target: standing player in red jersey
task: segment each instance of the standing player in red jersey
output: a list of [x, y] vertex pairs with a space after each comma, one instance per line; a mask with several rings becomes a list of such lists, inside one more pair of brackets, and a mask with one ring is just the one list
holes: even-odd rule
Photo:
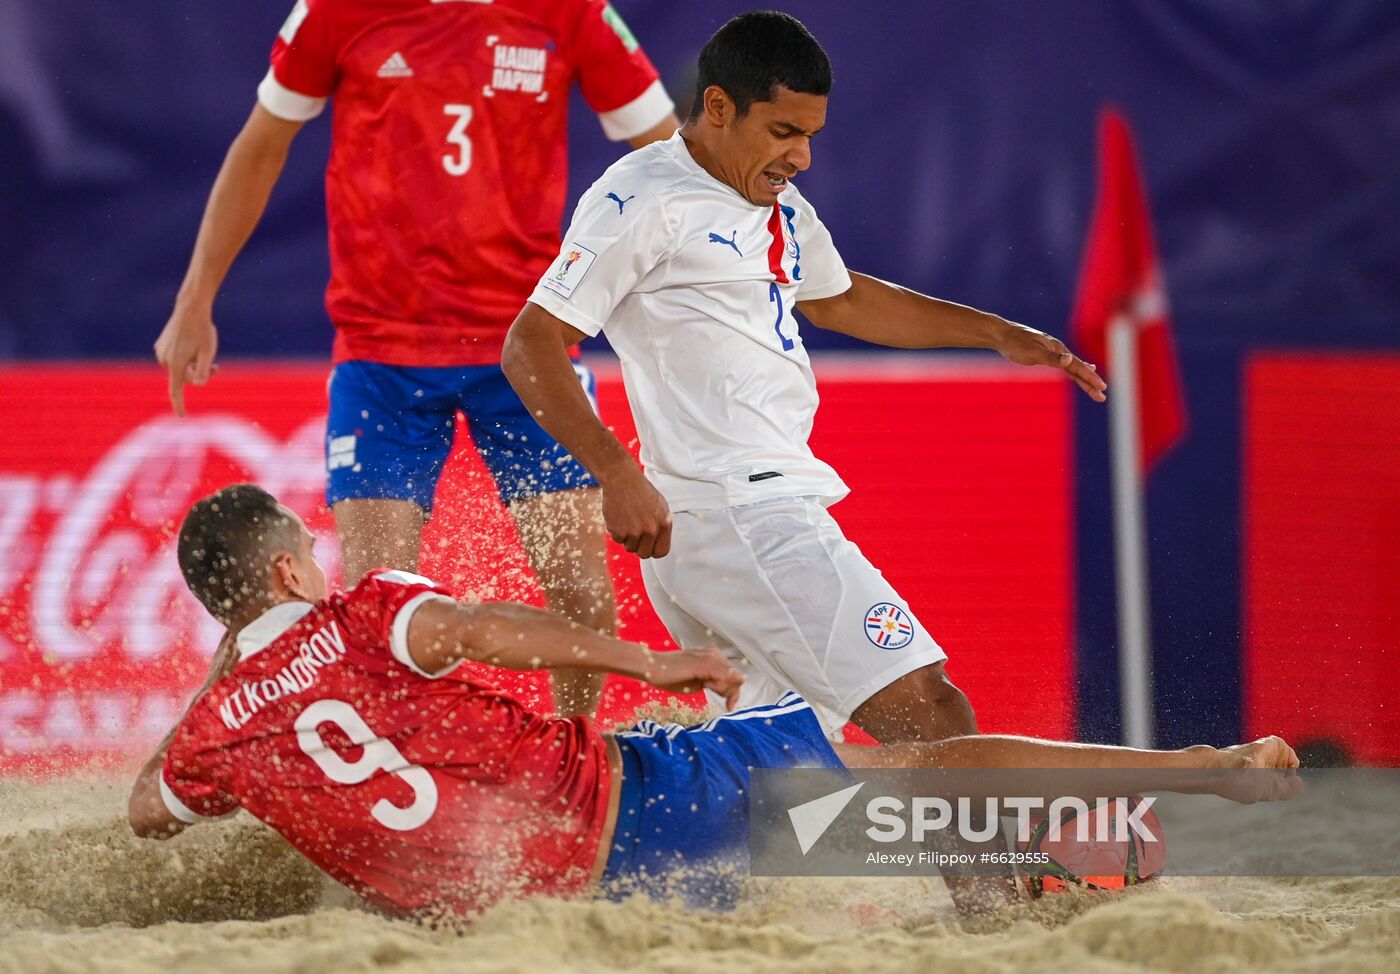
[[[261, 217], [296, 132], [333, 100], [334, 134], [326, 181], [332, 275], [325, 300], [335, 331], [327, 436], [328, 503], [334, 508], [347, 580], [378, 566], [417, 569], [421, 537], [460, 411], [513, 517], [551, 607], [600, 632], [615, 629], [616, 611], [596, 481], [531, 418], [498, 369], [506, 330], [558, 249], [566, 191], [568, 91], [576, 81], [609, 137], [639, 147], [672, 134], [678, 124], [657, 73], [620, 17], [604, 0], [495, 0], [487, 3], [428, 0], [299, 0], [279, 32], [252, 114], [235, 140], [215, 183], [174, 311], [155, 345], [156, 357], [168, 369], [171, 404], [183, 416], [185, 383], [202, 384], [211, 377], [217, 349], [212, 303], [236, 256]], [[588, 713], [597, 705], [600, 677], [567, 672], [556, 679], [556, 705], [562, 713]], [[593, 378], [576, 362], [580, 379], [592, 400]]]
[[[454, 672], [465, 659], [525, 670], [569, 664], [638, 677], [679, 693], [708, 689], [733, 703], [743, 676], [715, 648], [659, 653], [584, 628], [546, 611], [510, 604], [461, 605], [429, 580], [397, 570], [367, 575], [351, 592], [329, 593], [306, 526], [264, 490], [243, 483], [194, 504], [179, 531], [179, 566], [190, 589], [230, 631], [205, 688], [138, 777], [129, 801], [129, 822], [140, 836], [161, 837], [242, 807], [281, 834], [318, 867], [380, 907], [403, 914], [469, 915], [507, 896], [579, 893], [593, 886], [664, 891], [719, 864], [721, 878], [742, 875], [747, 843], [749, 772], [752, 767], [1022, 767], [1172, 769], [1298, 766], [1292, 751], [1277, 737], [1223, 751], [1207, 748], [1157, 752], [986, 736], [877, 748], [832, 747], [810, 706], [795, 694], [691, 728], [644, 722], [632, 731], [600, 736], [589, 717], [547, 718], [532, 713], [482, 680]], [[1245, 788], [1245, 800], [1291, 796], [1298, 782], [1285, 774], [1247, 782], [1184, 778], [1188, 788]]]

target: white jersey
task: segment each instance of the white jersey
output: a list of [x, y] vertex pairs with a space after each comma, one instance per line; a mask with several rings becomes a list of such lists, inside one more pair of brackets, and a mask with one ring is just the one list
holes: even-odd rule
[[619, 159], [581, 198], [560, 255], [537, 285], [530, 300], [589, 336], [604, 330], [621, 361], [624, 381], [641, 440], [641, 459], [649, 478], [676, 511], [732, 507], [778, 496], [812, 496], [830, 505], [849, 491], [832, 468], [814, 457], [807, 444], [818, 400], [814, 376], [792, 309], [796, 301], [833, 297], [851, 288], [851, 280], [826, 228], [790, 182], [772, 208], [756, 206], [698, 166], [679, 133]]

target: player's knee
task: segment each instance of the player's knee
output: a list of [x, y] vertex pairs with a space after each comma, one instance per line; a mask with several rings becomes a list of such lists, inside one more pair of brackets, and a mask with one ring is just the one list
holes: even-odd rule
[[616, 626], [616, 603], [611, 577], [604, 571], [596, 576], [590, 573], [571, 576], [567, 578], [541, 578], [547, 601], [551, 609], [586, 627], [601, 631], [609, 631]]
[[970, 700], [958, 686], [950, 680], [942, 664], [922, 668], [910, 675], [913, 679], [914, 689], [923, 704], [940, 715], [947, 721], [966, 725], [965, 733], [975, 733], [975, 717]]
[[612, 632], [616, 627], [616, 610], [612, 601], [593, 598], [586, 598], [558, 603], [556, 611], [578, 624], [600, 632]]
[[945, 674], [941, 665], [925, 667], [905, 675], [861, 705], [852, 716], [856, 724], [885, 744], [909, 741], [933, 741], [977, 733], [975, 716], [965, 695]]
[[916, 670], [906, 678], [911, 686], [928, 702], [941, 704], [952, 701], [966, 700], [965, 694], [949, 678], [942, 664], [935, 664]]

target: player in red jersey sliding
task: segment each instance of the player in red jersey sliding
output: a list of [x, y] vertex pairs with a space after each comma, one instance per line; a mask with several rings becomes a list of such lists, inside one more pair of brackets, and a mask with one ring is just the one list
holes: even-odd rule
[[[575, 81], [611, 139], [639, 147], [673, 133], [678, 122], [656, 72], [621, 18], [604, 0], [495, 0], [491, 3], [426, 0], [299, 0], [279, 32], [252, 114], [229, 151], [213, 190], [172, 316], [156, 343], [157, 358], [168, 370], [172, 405], [183, 415], [185, 384], [208, 381], [218, 347], [212, 305], [230, 266], [261, 216], [297, 131], [332, 101], [335, 127], [326, 181], [331, 268], [326, 304], [335, 332], [326, 447], [329, 504], [334, 508], [347, 580], [380, 565], [416, 570], [421, 537], [460, 411], [514, 518], [550, 605], [591, 628], [612, 631], [616, 614], [596, 482], [532, 419], [499, 371], [500, 350], [507, 329], [558, 249], [566, 190], [568, 101]], [[555, 684], [561, 712], [590, 712], [597, 704], [599, 677], [569, 672]], [[576, 362], [581, 381], [592, 399], [593, 378]]]
[[[548, 611], [512, 604], [461, 605], [429, 580], [397, 570], [368, 575], [350, 592], [329, 592], [305, 525], [264, 490], [247, 484], [226, 488], [194, 505], [179, 530], [181, 572], [194, 594], [229, 630], [205, 689], [139, 775], [129, 799], [130, 823], [143, 836], [166, 837], [194, 823], [242, 807], [277, 831], [316, 865], [370, 901], [397, 913], [467, 915], [508, 896], [577, 893], [599, 884], [654, 888], [679, 867], [742, 863], [747, 841], [750, 767], [1015, 767], [1188, 769], [1251, 766], [1286, 769], [1298, 766], [1292, 750], [1276, 737], [1221, 751], [1206, 746], [1164, 753], [986, 735], [868, 749], [829, 744], [810, 706], [794, 693], [771, 705], [730, 713], [693, 729], [649, 723], [616, 735], [600, 735], [591, 719], [539, 717], [481, 679], [456, 671], [465, 659], [525, 670], [567, 665], [637, 677], [679, 693], [706, 688], [733, 702], [742, 677], [716, 648], [660, 653], [586, 629]], [[1281, 774], [1251, 798], [1288, 797], [1298, 780]]]

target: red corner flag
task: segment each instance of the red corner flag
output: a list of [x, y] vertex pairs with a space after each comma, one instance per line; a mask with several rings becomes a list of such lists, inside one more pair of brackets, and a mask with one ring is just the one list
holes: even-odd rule
[[1181, 436], [1185, 426], [1185, 414], [1165, 297], [1146, 199], [1127, 122], [1117, 110], [1108, 108], [1100, 118], [1097, 200], [1085, 251], [1070, 332], [1081, 357], [1104, 365], [1107, 379], [1112, 382], [1114, 363], [1108, 362], [1107, 336], [1110, 325], [1121, 315], [1138, 329], [1137, 360], [1140, 395], [1141, 467], [1145, 471]]

